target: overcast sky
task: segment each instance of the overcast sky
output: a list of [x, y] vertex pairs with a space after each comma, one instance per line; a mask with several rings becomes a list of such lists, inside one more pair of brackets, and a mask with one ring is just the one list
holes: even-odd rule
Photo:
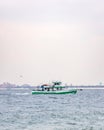
[[26, 84], [37, 85], [37, 84], [50, 82], [54, 80], [59, 80], [69, 84], [79, 85], [99, 84], [101, 81], [104, 85], [104, 0], [42, 0], [4, 0], [2, 1], [0, 0], [0, 83], [7, 82], [18, 84]]

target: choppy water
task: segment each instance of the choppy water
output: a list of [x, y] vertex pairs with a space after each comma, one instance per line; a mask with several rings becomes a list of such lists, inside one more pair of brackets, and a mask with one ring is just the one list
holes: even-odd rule
[[78, 91], [78, 93], [74, 95], [31, 95], [31, 90], [27, 89], [12, 89], [8, 90], [4, 89], [0, 89], [0, 130], [104, 130], [104, 90], [88, 90]]

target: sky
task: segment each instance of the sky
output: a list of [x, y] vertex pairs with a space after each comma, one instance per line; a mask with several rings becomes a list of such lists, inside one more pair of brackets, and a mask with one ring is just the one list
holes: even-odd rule
[[79, 85], [95, 85], [100, 83], [104, 83], [104, 1], [102, 0], [48, 0], [4, 0], [0, 0], [0, 83], [7, 82], [18, 84], [26, 84], [35, 85], [49, 82], [58, 80], [68, 84]]

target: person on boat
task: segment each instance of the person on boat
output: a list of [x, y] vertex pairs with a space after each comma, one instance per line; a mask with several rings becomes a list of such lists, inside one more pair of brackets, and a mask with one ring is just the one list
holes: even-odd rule
[[44, 87], [49, 85], [47, 84], [43, 84], [42, 86], [41, 84], [42, 91], [45, 91], [46, 87]]
[[45, 90], [44, 85], [41, 85], [42, 91], [44, 91]]

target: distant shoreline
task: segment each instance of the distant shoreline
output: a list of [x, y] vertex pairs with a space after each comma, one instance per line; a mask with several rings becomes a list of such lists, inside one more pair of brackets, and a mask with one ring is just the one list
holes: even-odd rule
[[[104, 85], [65, 85], [69, 88], [78, 89], [104, 89]], [[32, 86], [28, 84], [21, 85], [17, 85], [9, 83], [2, 83], [4, 84], [0, 84], [0, 88], [34, 88], [38, 86]]]

